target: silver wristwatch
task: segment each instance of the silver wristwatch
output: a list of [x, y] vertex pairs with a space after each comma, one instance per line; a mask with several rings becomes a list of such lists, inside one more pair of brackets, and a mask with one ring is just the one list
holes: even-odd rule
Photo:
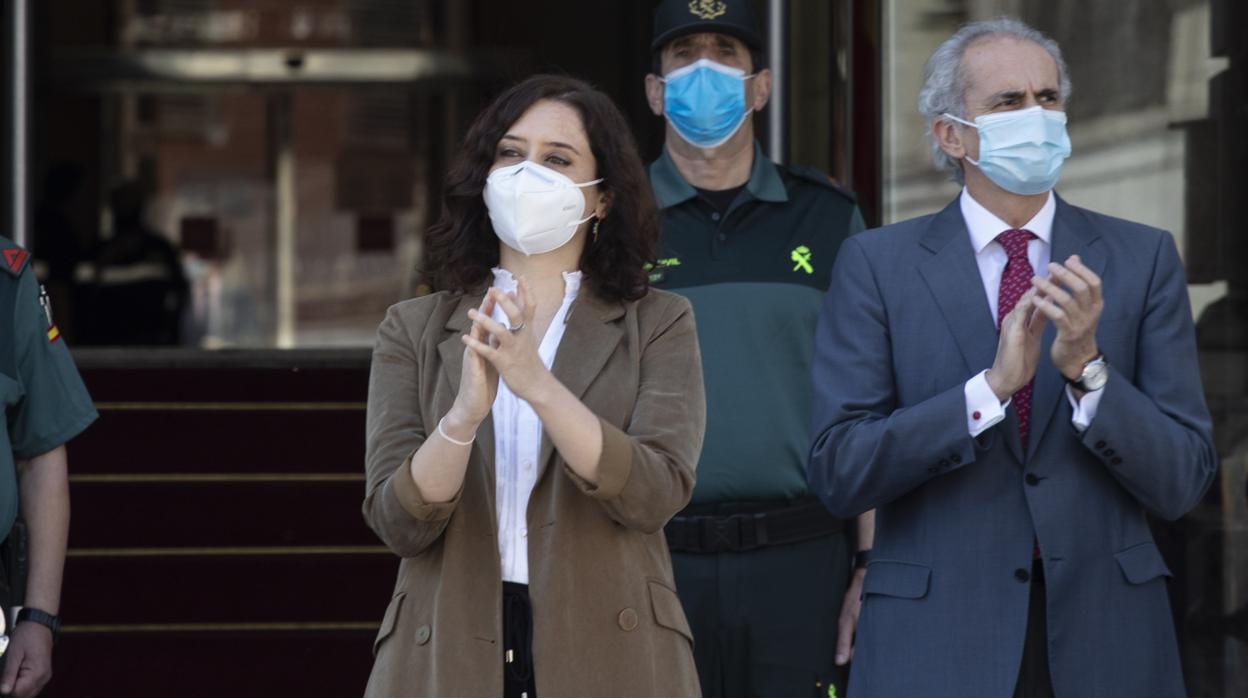
[[1074, 387], [1086, 393], [1102, 389], [1109, 380], [1109, 368], [1105, 356], [1102, 354], [1084, 364], [1082, 372], [1077, 379], [1067, 381]]

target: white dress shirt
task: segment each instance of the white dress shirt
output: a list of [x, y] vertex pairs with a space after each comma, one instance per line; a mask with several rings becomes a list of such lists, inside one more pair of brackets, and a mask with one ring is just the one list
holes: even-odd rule
[[[960, 207], [969, 232], [994, 325], [997, 324], [1000, 282], [1009, 257], [1004, 248], [996, 239], [998, 235], [1012, 228], [976, 201], [964, 187], [960, 199]], [[968, 431], [973, 438], [1003, 420], [1009, 401], [1001, 403], [987, 382], [985, 369], [967, 382], [964, 387], [966, 402]], [[1033, 218], [1020, 228], [1033, 233], [1035, 237], [1028, 242], [1028, 257], [1036, 276], [1048, 277], [1047, 267], [1051, 256], [1052, 230], [1056, 209], [1056, 200], [1051, 191], [1046, 202]], [[1082, 432], [1090, 425], [1096, 414], [1102, 391], [1087, 392], [1081, 400], [1076, 400], [1068, 385], [1066, 394], [1073, 410], [1072, 424], [1077, 431]], [[1049, 357], [1042, 356], [1040, 361], [1047, 361]]]
[[[505, 582], [528, 584], [527, 505], [538, 476], [538, 461], [543, 431], [542, 423], [529, 403], [519, 398], [500, 380], [492, 412], [495, 440], [496, 500], [502, 578]], [[578, 271], [563, 273], [565, 288], [563, 301], [541, 341], [538, 351], [540, 358], [547, 368], [551, 367], [564, 332], [568, 312], [579, 291], [582, 274]], [[506, 293], [514, 292], [518, 285], [511, 273], [501, 268], [494, 268], [494, 286]], [[506, 326], [510, 322], [501, 307], [496, 307], [492, 318]]]

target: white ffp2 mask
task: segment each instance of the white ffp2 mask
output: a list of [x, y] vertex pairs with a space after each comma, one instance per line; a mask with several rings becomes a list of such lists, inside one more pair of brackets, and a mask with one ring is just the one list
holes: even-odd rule
[[575, 234], [577, 227], [593, 217], [581, 218], [586, 203], [581, 188], [601, 183], [602, 178], [579, 184], [558, 172], [528, 160], [494, 170], [487, 179], [483, 196], [495, 234], [508, 246], [527, 255], [547, 253], [565, 245]]

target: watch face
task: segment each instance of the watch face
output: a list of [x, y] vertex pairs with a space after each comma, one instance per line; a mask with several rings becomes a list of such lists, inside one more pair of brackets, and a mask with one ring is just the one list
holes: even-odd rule
[[1097, 361], [1086, 366], [1079, 382], [1084, 390], [1089, 392], [1099, 390], [1104, 387], [1108, 381], [1109, 373], [1107, 364], [1103, 361]]

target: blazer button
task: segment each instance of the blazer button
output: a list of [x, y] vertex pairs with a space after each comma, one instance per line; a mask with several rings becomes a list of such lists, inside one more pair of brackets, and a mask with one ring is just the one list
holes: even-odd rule
[[950, 463], [947, 459], [943, 459], [938, 463], [938, 467], [942, 469], [950, 467]]
[[1103, 451], [1103, 455], [1107, 457], [1111, 457], [1115, 455], [1115, 451], [1112, 449], [1107, 449]]
[[1111, 459], [1110, 463], [1113, 465], [1120, 465], [1123, 461], [1124, 460], [1120, 457], [1115, 457]]
[[961, 463], [961, 459], [959, 455], [955, 454], [950, 457], [951, 462], [955, 464], [959, 464]]
[[1030, 581], [1030, 574], [1026, 570], [1022, 568], [1017, 568], [1014, 573], [1015, 578], [1020, 582], [1025, 583]]
[[636, 611], [631, 608], [627, 608], [620, 612], [617, 620], [620, 628], [626, 631], [633, 631], [638, 625], [638, 616]]
[[1099, 441], [1095, 444], [1095, 448], [1099, 449], [1103, 449], [1107, 446], [1106, 442], [1102, 440], [1103, 441]]
[[1034, 474], [1028, 473], [1025, 477], [1025, 482], [1030, 486], [1037, 486], [1040, 482], [1040, 478]]
[[416, 631], [415, 638], [418, 645], [424, 645], [431, 639], [431, 627], [427, 623], [419, 627]]

